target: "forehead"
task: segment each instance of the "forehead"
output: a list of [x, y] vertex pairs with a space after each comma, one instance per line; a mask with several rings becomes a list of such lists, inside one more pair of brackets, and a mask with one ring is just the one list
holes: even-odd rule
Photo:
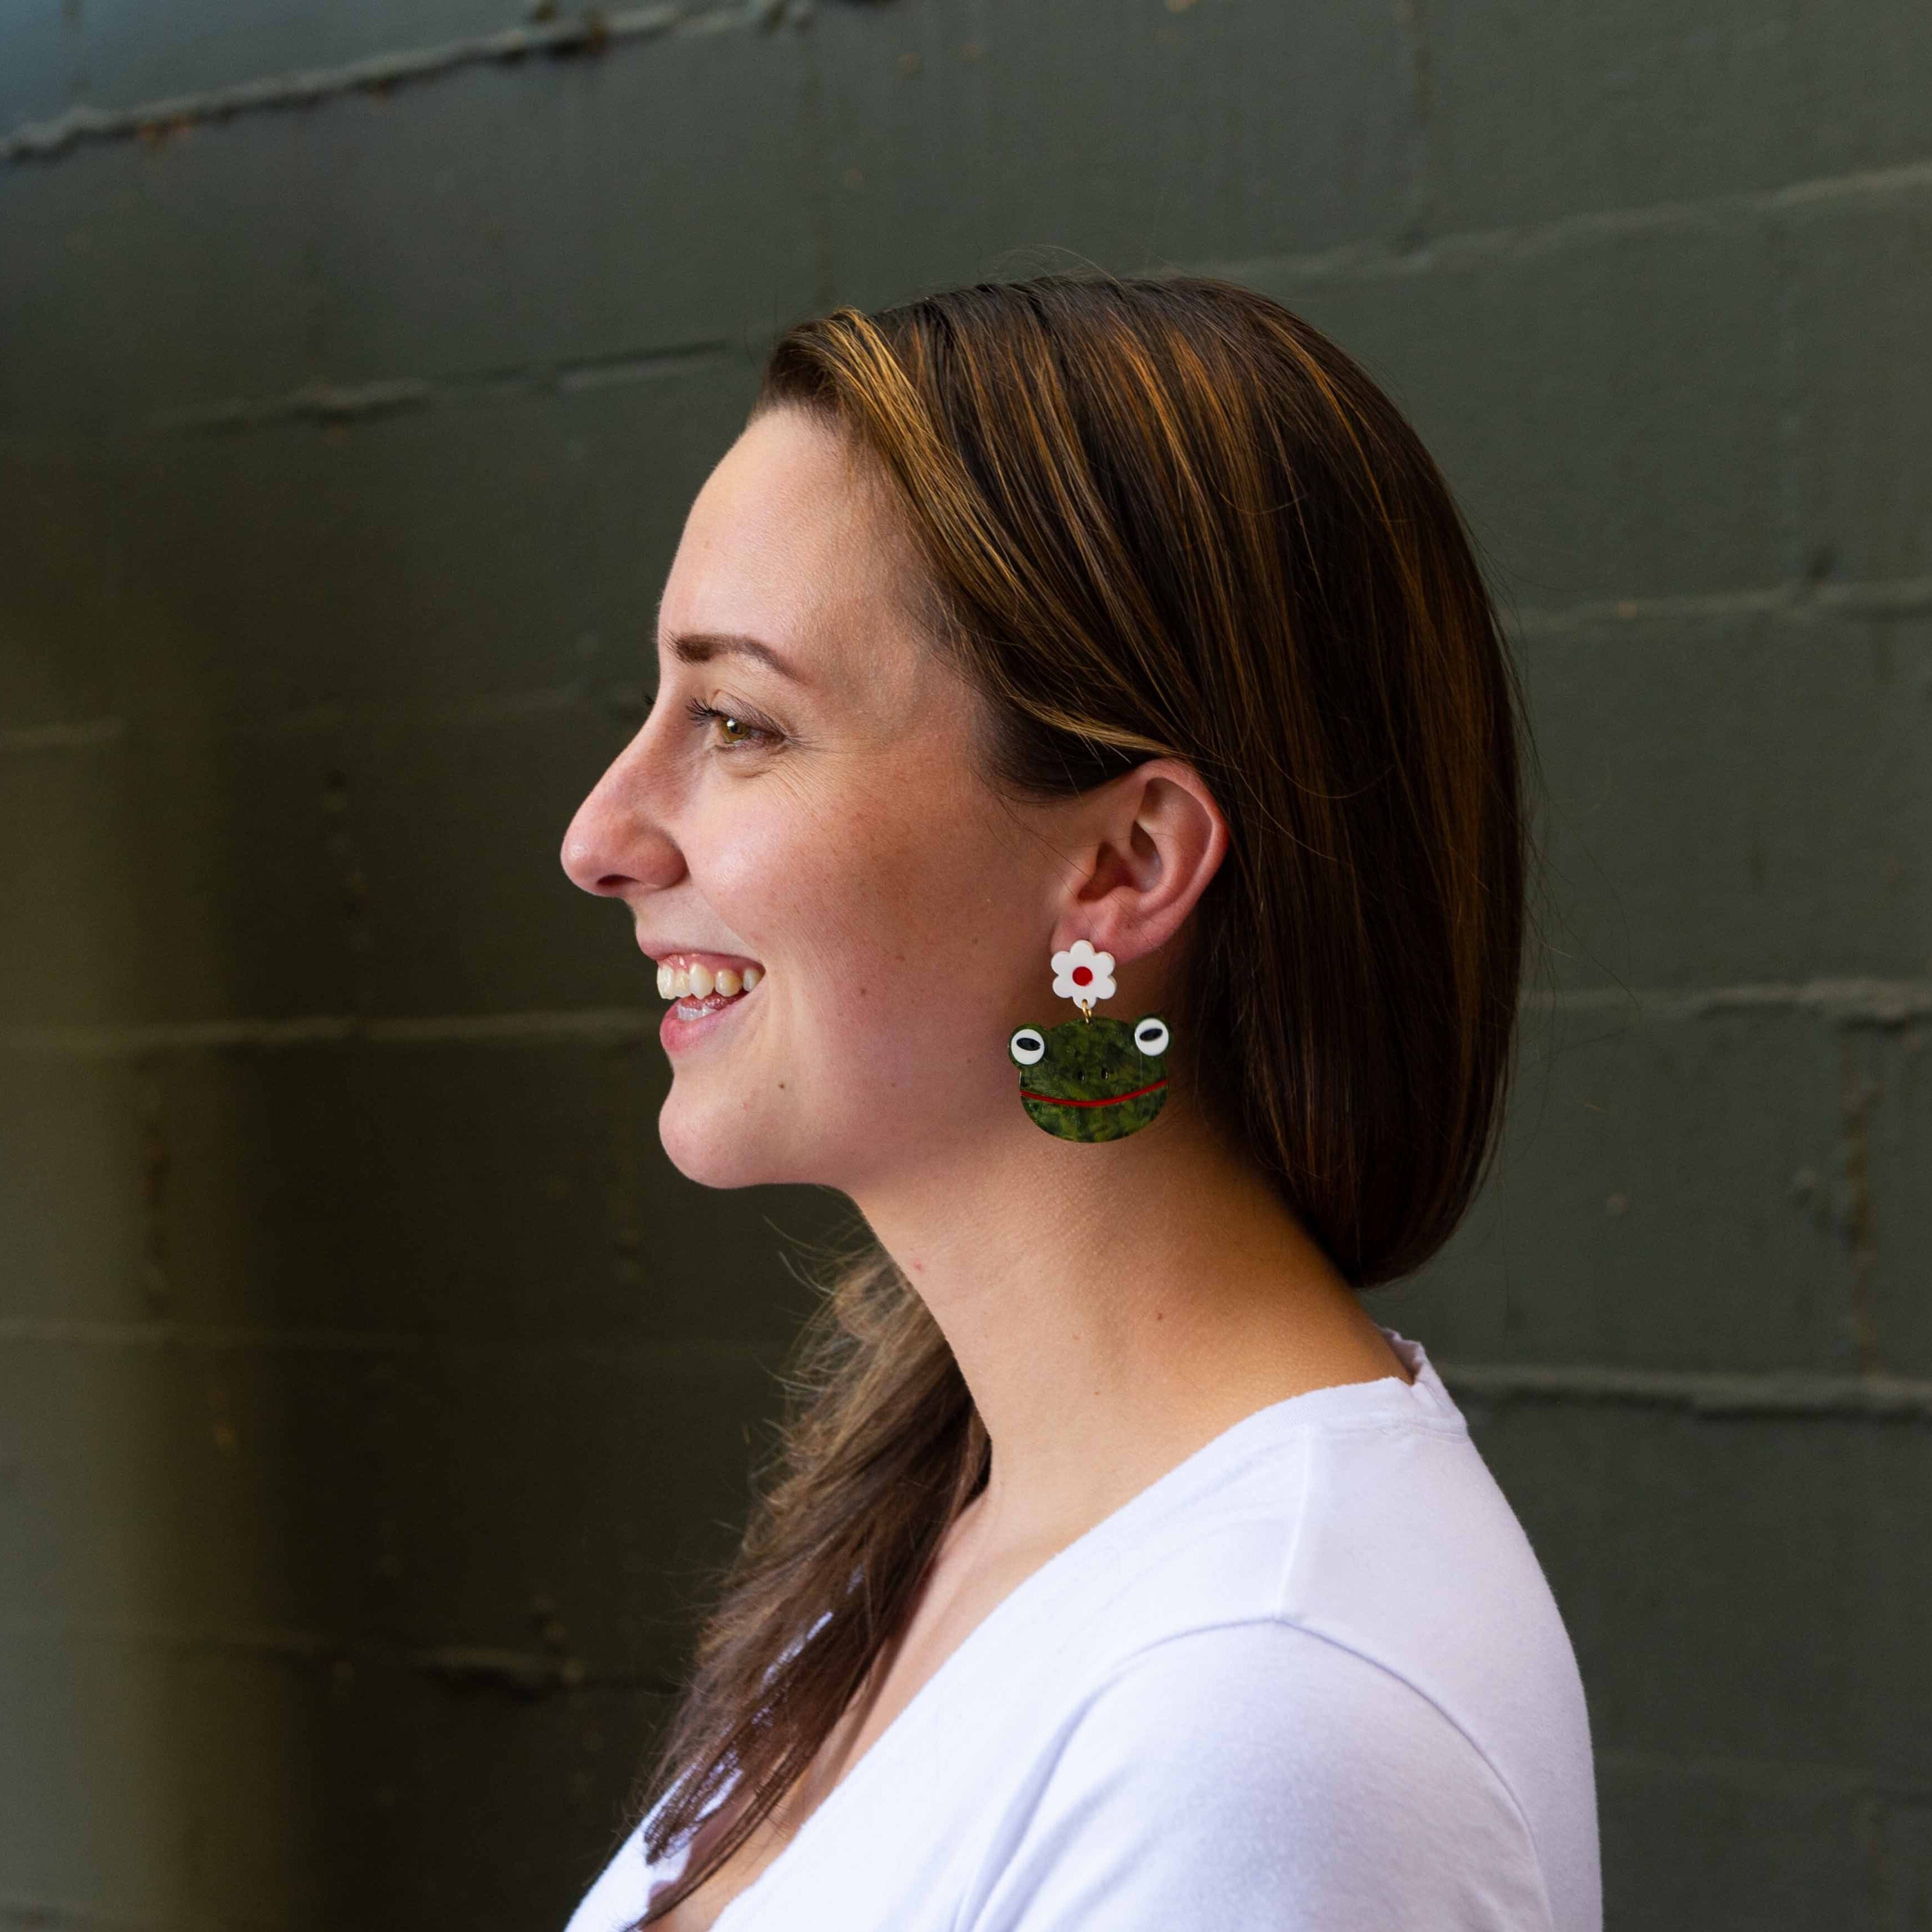
[[916, 579], [917, 562], [884, 481], [868, 458], [830, 424], [798, 410], [776, 410], [753, 421], [719, 462], [692, 503], [658, 613], [661, 634], [696, 630], [759, 637], [800, 662], [831, 655], [872, 655], [908, 629], [906, 592]]

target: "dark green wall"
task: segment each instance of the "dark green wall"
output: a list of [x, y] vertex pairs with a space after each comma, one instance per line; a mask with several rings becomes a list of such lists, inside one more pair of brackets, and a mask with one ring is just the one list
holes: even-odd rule
[[1612, 1928], [1927, 1928], [1932, 1916], [1932, 15], [1921, 0], [922, 0], [630, 9], [518, 25], [513, 0], [17, 1], [0, 18], [0, 1925], [203, 1929], [556, 1926], [610, 1843], [627, 1780], [675, 1676], [692, 1590], [725, 1547], [799, 1290], [778, 1266], [776, 1230], [822, 1232], [829, 1204], [803, 1192], [710, 1196], [670, 1171], [656, 1145], [656, 1001], [620, 919], [567, 887], [554, 856], [571, 808], [638, 717], [652, 608], [688, 498], [735, 430], [773, 332], [814, 309], [1077, 261], [1228, 272], [1282, 297], [1363, 355], [1406, 403], [1463, 496], [1510, 598], [1546, 766], [1547, 940], [1504, 1169], [1449, 1256], [1383, 1306], [1445, 1361], [1553, 1579], [1592, 1693]]

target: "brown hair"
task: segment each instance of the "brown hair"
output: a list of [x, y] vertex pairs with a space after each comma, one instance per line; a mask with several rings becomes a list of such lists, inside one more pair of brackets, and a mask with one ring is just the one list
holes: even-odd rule
[[[1195, 910], [1174, 1036], [1201, 1043], [1198, 1091], [1350, 1282], [1364, 1288], [1412, 1272], [1442, 1245], [1466, 1210], [1492, 1152], [1512, 1058], [1522, 952], [1526, 862], [1516, 681], [1470, 542], [1446, 484], [1414, 434], [1366, 373], [1330, 341], [1271, 299], [1222, 280], [1054, 276], [932, 295], [871, 316], [848, 308], [794, 328], [776, 345], [752, 412], [800, 407], [834, 423], [888, 480], [927, 571], [931, 628], [988, 700], [988, 778], [1021, 794], [1065, 794], [1158, 754], [1186, 760], [1213, 788], [1230, 829], [1228, 857]], [[734, 1784], [734, 1814], [644, 1921], [661, 1916], [732, 1854], [804, 1772], [905, 1618], [944, 1532], [986, 1479], [988, 1441], [944, 1339], [889, 1258], [874, 1246], [845, 1264], [805, 1336], [778, 1461], [699, 1647], [694, 1675], [650, 1784], [645, 1849], [661, 1857]]]

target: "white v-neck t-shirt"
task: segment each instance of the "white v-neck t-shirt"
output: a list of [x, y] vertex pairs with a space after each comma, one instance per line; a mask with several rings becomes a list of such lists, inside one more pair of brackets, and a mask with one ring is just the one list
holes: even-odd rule
[[[724, 1909], [715, 1932], [1600, 1932], [1601, 1912], [1593, 1772], [1584, 1699], [1570, 1644], [1532, 1550], [1421, 1347], [1384, 1330], [1414, 1376], [1321, 1389], [1263, 1408], [1224, 1432], [1036, 1570], [990, 1612], [850, 1768], [754, 1882]], [[619, 1932], [682, 1868], [682, 1848], [650, 1866], [634, 1834], [581, 1903], [566, 1932]]]

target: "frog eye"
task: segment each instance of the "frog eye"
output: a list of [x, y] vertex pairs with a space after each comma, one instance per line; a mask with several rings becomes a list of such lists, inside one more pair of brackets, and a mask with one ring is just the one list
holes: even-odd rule
[[1169, 1043], [1169, 1031], [1166, 1022], [1157, 1016], [1149, 1016], [1138, 1021], [1134, 1028], [1132, 1037], [1136, 1047], [1143, 1055], [1154, 1058], [1165, 1052]]
[[1043, 1058], [1046, 1048], [1043, 1035], [1036, 1028], [1024, 1026], [1012, 1034], [1010, 1041], [1010, 1052], [1012, 1059], [1021, 1066], [1032, 1066]]

